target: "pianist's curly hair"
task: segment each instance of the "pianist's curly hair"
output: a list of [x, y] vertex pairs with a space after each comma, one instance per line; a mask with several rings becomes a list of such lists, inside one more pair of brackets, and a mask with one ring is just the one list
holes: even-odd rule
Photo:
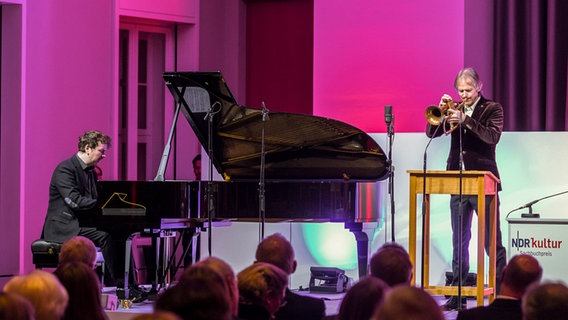
[[111, 146], [111, 138], [108, 136], [97, 130], [91, 130], [86, 132], [81, 136], [79, 137], [78, 146], [79, 151], [85, 151], [85, 148], [88, 146], [93, 149], [97, 147], [98, 143], [105, 144], [109, 147]]

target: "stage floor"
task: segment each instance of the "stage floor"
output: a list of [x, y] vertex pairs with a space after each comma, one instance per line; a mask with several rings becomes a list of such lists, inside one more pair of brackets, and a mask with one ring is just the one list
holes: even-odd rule
[[[113, 311], [106, 311], [109, 316], [109, 320], [129, 320], [140, 314], [147, 314], [153, 312], [153, 305], [154, 301], [147, 300], [143, 302], [134, 304], [128, 309], [124, 309], [119, 306], [117, 310]], [[326, 307], [326, 314], [337, 314], [344, 295], [344, 293], [328, 294], [330, 293], [311, 293], [307, 291], [296, 291], [297, 293], [310, 296], [324, 299]], [[116, 290], [114, 287], [103, 288], [103, 293], [108, 294], [114, 294]]]
[[[124, 309], [120, 307], [114, 311], [107, 311], [110, 320], [130, 320], [136, 316], [142, 314], [147, 314], [153, 312], [153, 301], [148, 300], [141, 303], [134, 304], [128, 309]], [[326, 315], [330, 315], [337, 314], [344, 295], [344, 293], [314, 293], [306, 291], [294, 291], [300, 294], [324, 299], [326, 307]], [[455, 320], [457, 316], [457, 311], [444, 311], [444, 313], [446, 320]], [[110, 294], [115, 294], [115, 287], [103, 288], [103, 293]], [[441, 296], [434, 296], [439, 305], [441, 305], [447, 300]], [[467, 307], [472, 308], [476, 306], [475, 300], [467, 299]]]

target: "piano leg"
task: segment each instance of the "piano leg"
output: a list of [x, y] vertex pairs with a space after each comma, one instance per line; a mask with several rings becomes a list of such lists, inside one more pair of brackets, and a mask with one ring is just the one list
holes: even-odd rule
[[182, 230], [181, 232], [183, 252], [180, 262], [176, 267], [176, 271], [180, 268], [182, 263], [185, 270], [191, 265], [200, 260], [200, 229], [196, 227], [191, 227]]
[[359, 280], [368, 275], [368, 268], [370, 252], [370, 243], [378, 226], [378, 222], [368, 222], [362, 223], [356, 222], [354, 223], [346, 223], [344, 227], [348, 229], [354, 234], [357, 244], [358, 270]]
[[[181, 267], [187, 268], [186, 262], [191, 262], [193, 256], [197, 262], [199, 259], [199, 233], [199, 228], [189, 223], [188, 227], [172, 229], [164, 229], [160, 231], [155, 243], [153, 242], [156, 254], [156, 281], [153, 285], [153, 289], [163, 288], [170, 285], [171, 279], [175, 277]], [[176, 253], [180, 245], [183, 247], [183, 253], [178, 262], [177, 260]], [[189, 239], [189, 243], [182, 243], [185, 240]], [[173, 249], [171, 245], [173, 239]], [[190, 255], [188, 259], [185, 258]]]
[[153, 265], [151, 269], [153, 274], [152, 285], [150, 292], [151, 297], [155, 293], [157, 294], [161, 288], [165, 288], [171, 283], [171, 279], [178, 270], [171, 267], [175, 264], [175, 253], [178, 246], [178, 242], [174, 240], [174, 249], [171, 248], [171, 239], [175, 239], [177, 236], [177, 231], [170, 229], [161, 229], [159, 230], [153, 230], [150, 234], [152, 241], [152, 247], [151, 249], [154, 255], [153, 260]]
[[129, 278], [130, 266], [132, 247], [132, 240], [135, 235], [133, 234], [127, 238], [125, 246], [125, 256], [124, 267], [125, 265], [124, 274], [124, 291], [126, 299], [128, 299], [129, 295]]

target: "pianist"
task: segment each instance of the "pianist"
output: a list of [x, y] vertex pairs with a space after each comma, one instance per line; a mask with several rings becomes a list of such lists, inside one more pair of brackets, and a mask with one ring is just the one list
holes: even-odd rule
[[[96, 246], [100, 247], [108, 268], [106, 268], [111, 278], [116, 281], [117, 277], [124, 268], [119, 265], [120, 259], [116, 259], [115, 252], [124, 252], [124, 249], [116, 248], [108, 233], [94, 228], [88, 228], [79, 226], [79, 215], [92, 213], [97, 203], [97, 192], [96, 185], [97, 177], [94, 168], [105, 157], [105, 153], [111, 142], [111, 138], [99, 131], [93, 130], [84, 133], [78, 140], [78, 152], [58, 165], [53, 172], [49, 188], [49, 200], [47, 212], [43, 227], [42, 236], [46, 241], [62, 243], [74, 236], [83, 236], [91, 240]], [[117, 283], [118, 289], [125, 286]]]

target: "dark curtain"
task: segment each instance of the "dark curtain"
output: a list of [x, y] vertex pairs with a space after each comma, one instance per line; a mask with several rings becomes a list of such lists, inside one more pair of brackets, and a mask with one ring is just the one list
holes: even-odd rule
[[505, 109], [505, 131], [563, 131], [568, 129], [567, 81], [568, 75], [568, 0], [495, 0], [494, 5], [494, 80], [494, 99], [502, 103]]

